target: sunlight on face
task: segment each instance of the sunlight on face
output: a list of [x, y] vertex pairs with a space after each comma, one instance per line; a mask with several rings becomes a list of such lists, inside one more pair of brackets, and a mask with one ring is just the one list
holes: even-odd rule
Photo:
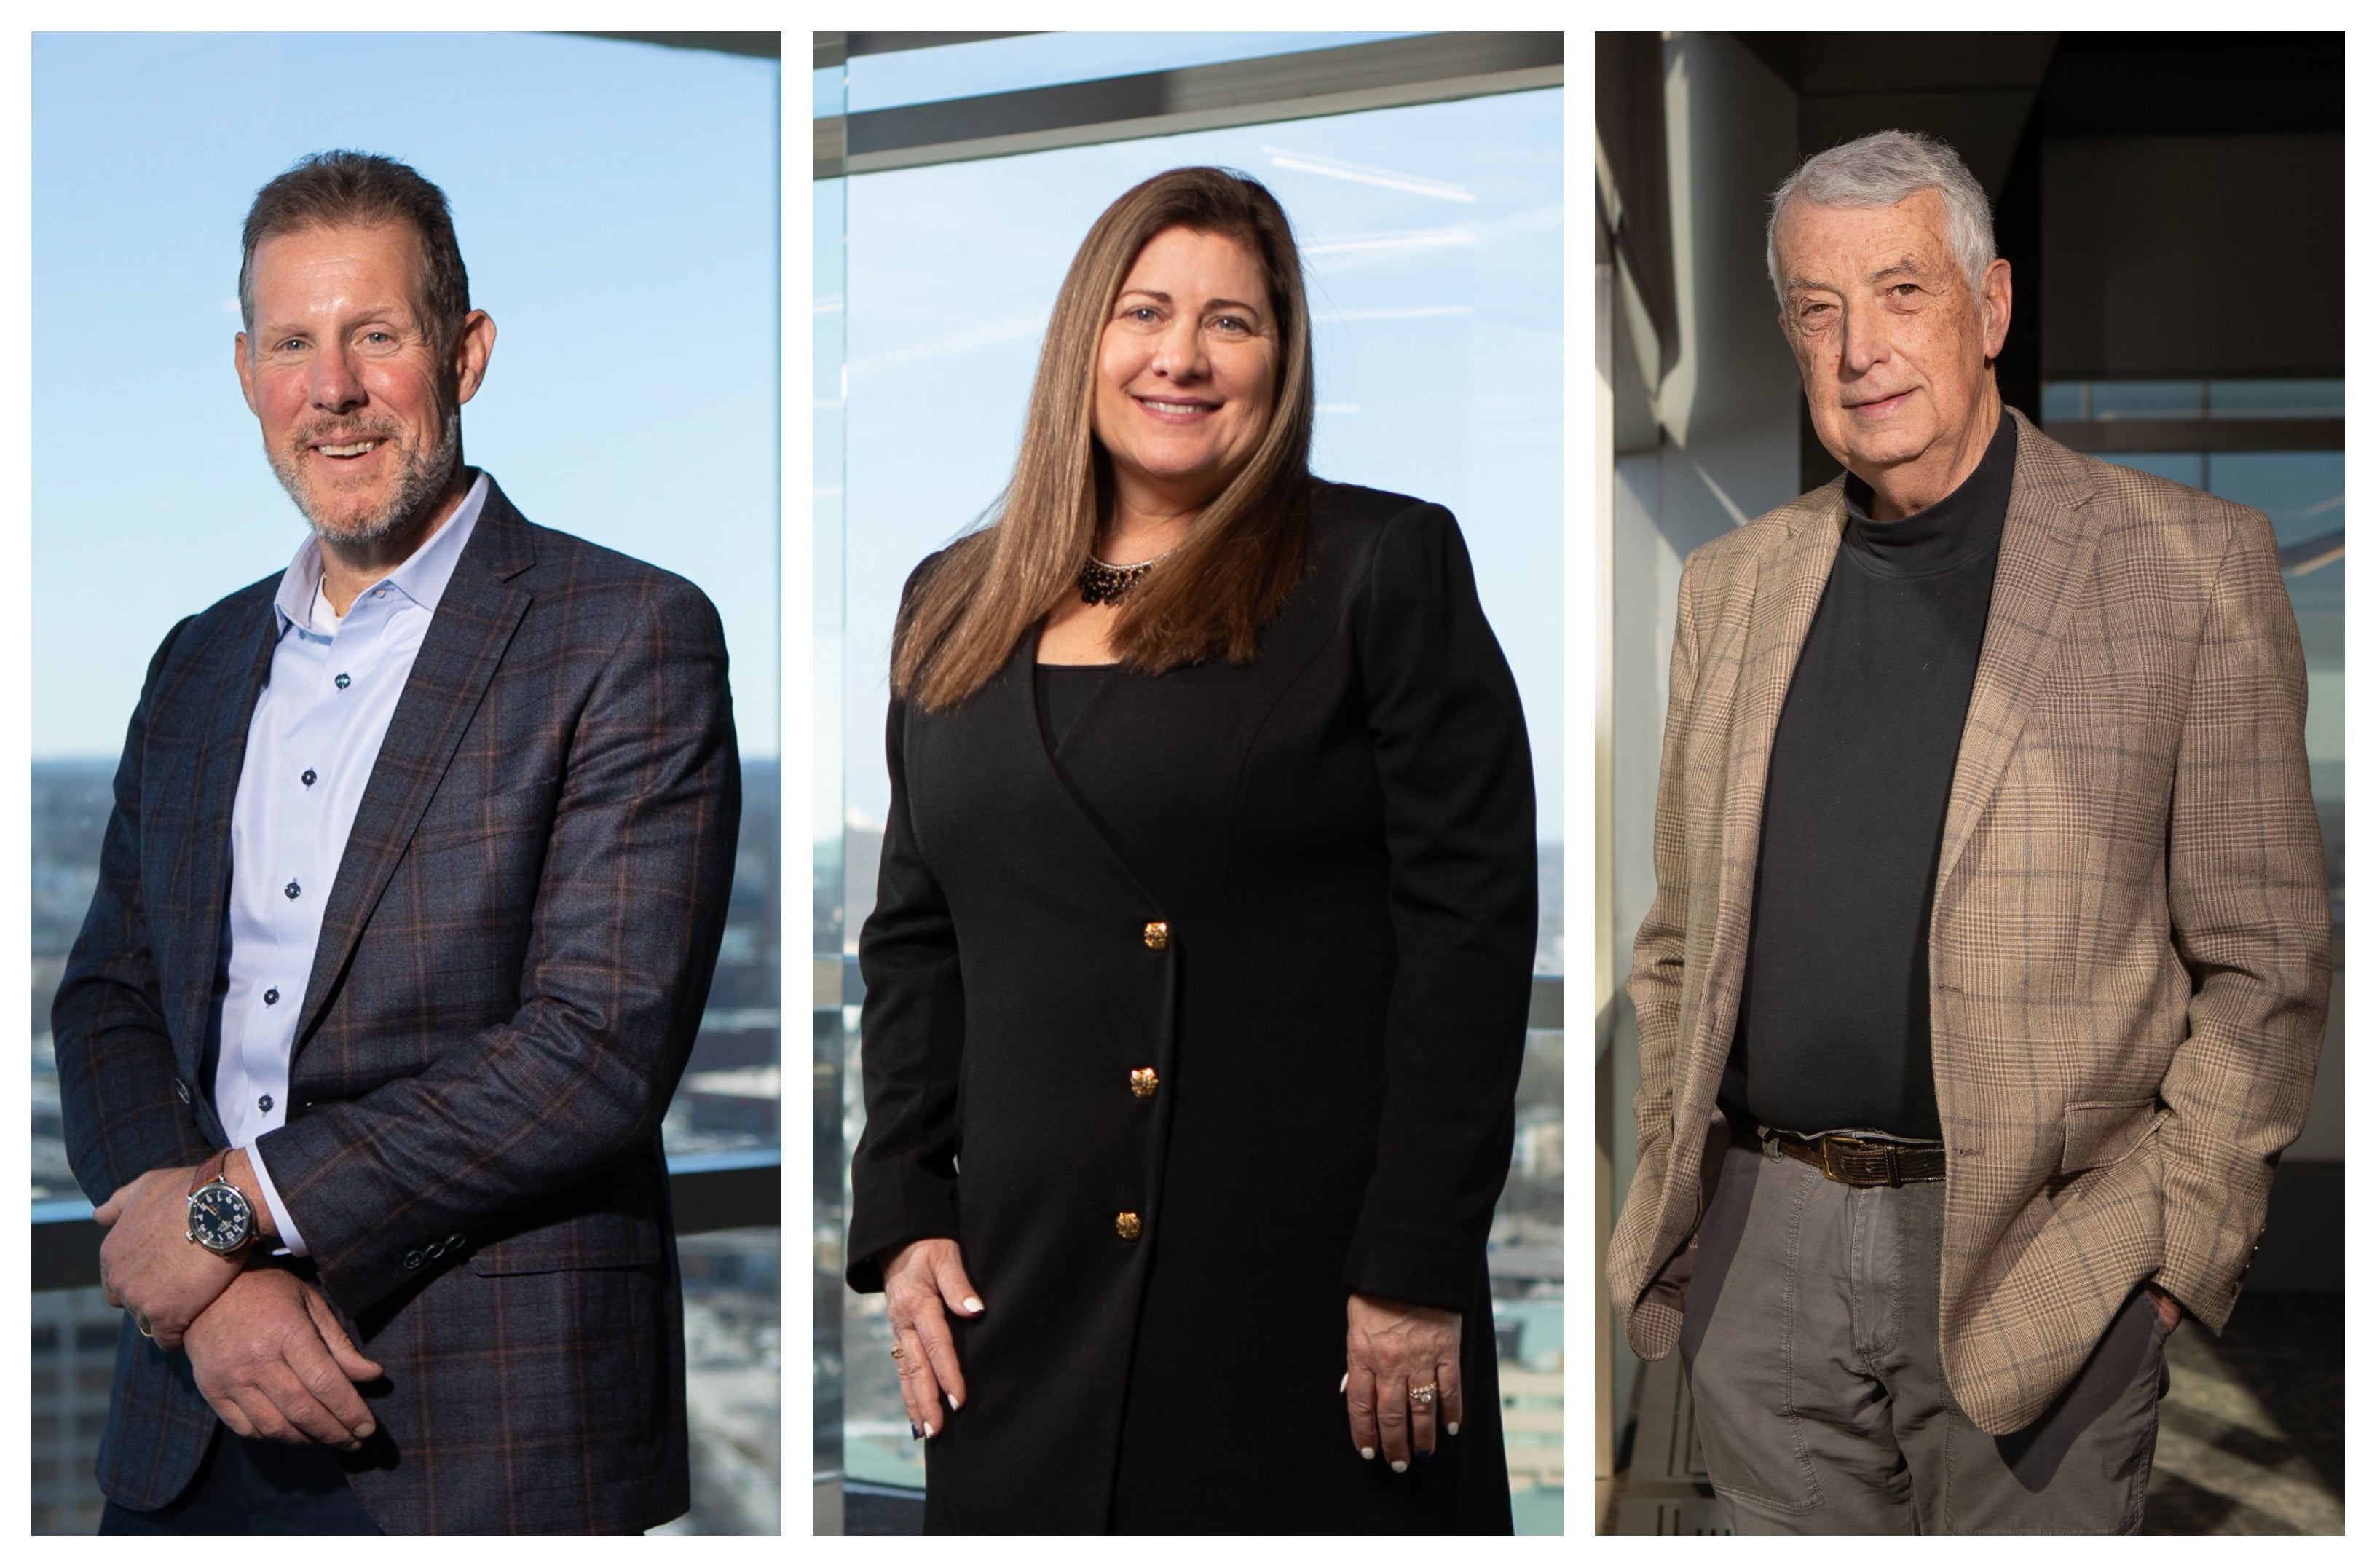
[[267, 456], [281, 483], [320, 535], [341, 544], [369, 544], [390, 534], [447, 483], [459, 456], [460, 424], [449, 373], [419, 297], [420, 244], [412, 231], [400, 223], [309, 229], [267, 238], [258, 245], [251, 271], [257, 325], [253, 341], [243, 332], [236, 348], [243, 389], [261, 427]]
[[1796, 199], [1786, 208], [1776, 227], [1776, 251], [1784, 283], [1783, 328], [1800, 367], [1813, 427], [1828, 451], [1879, 490], [1895, 469], [1913, 468], [1918, 482], [1931, 467], [1949, 472], [1976, 436], [1984, 445], [1995, 424], [1993, 361], [2003, 342], [2011, 309], [2010, 267], [1993, 261], [1977, 299], [1948, 242], [1945, 205], [1936, 191], [1924, 190], [1889, 208], [1831, 208]]
[[1271, 422], [1279, 357], [1277, 324], [1260, 263], [1248, 247], [1229, 237], [1173, 227], [1150, 239], [1131, 267], [1101, 337], [1093, 429], [1111, 459], [1120, 500], [1131, 510], [1170, 514], [1200, 509], [1218, 494], [1252, 457]]

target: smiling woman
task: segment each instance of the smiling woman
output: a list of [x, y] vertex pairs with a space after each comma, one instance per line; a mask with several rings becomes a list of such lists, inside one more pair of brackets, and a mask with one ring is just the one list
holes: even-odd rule
[[[997, 526], [953, 545], [943, 566], [914, 581], [893, 661], [894, 693], [937, 712], [968, 696], [1005, 663], [1022, 632], [1046, 619], [1057, 642], [1043, 663], [1131, 663], [1153, 674], [1221, 654], [1241, 663], [1253, 655], [1257, 634], [1301, 573], [1314, 399], [1308, 314], [1295, 242], [1284, 215], [1262, 186], [1215, 169], [1185, 169], [1143, 182], [1108, 209], [1083, 241], [1051, 316], [1020, 454]], [[1118, 557], [1133, 566], [1174, 557], [1126, 606], [1100, 592], [1088, 625], [1062, 591]]]
[[[912, 1434], [926, 1443], [928, 1531], [1508, 1533], [1511, 1525], [1485, 1243], [1511, 1157], [1537, 908], [1532, 773], [1517, 689], [1480, 607], [1460, 530], [1440, 506], [1312, 478], [1313, 358], [1302, 268], [1284, 213], [1261, 185], [1214, 168], [1152, 177], [1109, 206], [1076, 253], [1049, 320], [1017, 468], [994, 521], [924, 563], [910, 581], [893, 652], [890, 811], [875, 909], [859, 940], [867, 1127], [854, 1161], [848, 1283], [884, 1295]], [[1264, 1418], [1219, 1444], [1208, 1436], [1219, 1375]]]
[[1111, 319], [1101, 336], [1094, 427], [1117, 477], [1126, 523], [1141, 516], [1183, 523], [1248, 459], [1269, 424], [1278, 353], [1276, 330], [1266, 308], [1251, 302], [1268, 293], [1258, 261], [1242, 244], [1230, 237], [1180, 227], [1165, 230], [1148, 242], [1126, 279]]
[[1093, 427], [1111, 476], [1113, 501], [1083, 574], [1080, 599], [1063, 601], [1042, 628], [1041, 661], [1060, 665], [1109, 664], [1117, 655], [1108, 635], [1125, 594], [1184, 540], [1198, 514], [1250, 460], [1272, 423], [1279, 355], [1276, 324], [1269, 308], [1249, 302], [1269, 297], [1257, 256], [1231, 236], [1175, 226], [1149, 240], [1129, 270], [1099, 342]]

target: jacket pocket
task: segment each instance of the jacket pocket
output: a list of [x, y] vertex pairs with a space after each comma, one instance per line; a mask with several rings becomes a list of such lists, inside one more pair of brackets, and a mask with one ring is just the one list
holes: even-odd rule
[[2158, 1103], [2153, 1096], [2131, 1101], [2078, 1103], [2067, 1107], [2065, 1113], [2065, 1139], [2060, 1174], [2068, 1175], [2113, 1164], [2130, 1154], [2158, 1123]]

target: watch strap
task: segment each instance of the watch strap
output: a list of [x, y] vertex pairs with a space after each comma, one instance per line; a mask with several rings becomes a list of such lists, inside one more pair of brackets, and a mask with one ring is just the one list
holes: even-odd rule
[[188, 1195], [194, 1195], [204, 1187], [216, 1180], [221, 1179], [231, 1150], [227, 1148], [219, 1151], [196, 1168]]

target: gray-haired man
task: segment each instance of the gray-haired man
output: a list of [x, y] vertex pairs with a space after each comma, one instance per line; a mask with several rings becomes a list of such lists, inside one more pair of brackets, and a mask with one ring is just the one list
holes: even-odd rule
[[1637, 940], [1630, 992], [1640, 1019], [1639, 1167], [1610, 1251], [1610, 1284], [1639, 1354], [1683, 1352], [1710, 1475], [1741, 1532], [2123, 1532], [2139, 1527], [2164, 1375], [2163, 1341], [2184, 1312], [2221, 1327], [2261, 1228], [2275, 1156], [2300, 1130], [2323, 1027], [2329, 964], [2324, 869], [2304, 757], [2302, 654], [2263, 515], [2061, 448], [2001, 403], [1992, 369], [2010, 324], [2013, 288], [1978, 184], [1941, 143], [1888, 131], [1811, 158], [1774, 195], [1768, 260], [1817, 433], [1848, 474], [1695, 552], [1681, 580], [1654, 842], [1659, 894]]

